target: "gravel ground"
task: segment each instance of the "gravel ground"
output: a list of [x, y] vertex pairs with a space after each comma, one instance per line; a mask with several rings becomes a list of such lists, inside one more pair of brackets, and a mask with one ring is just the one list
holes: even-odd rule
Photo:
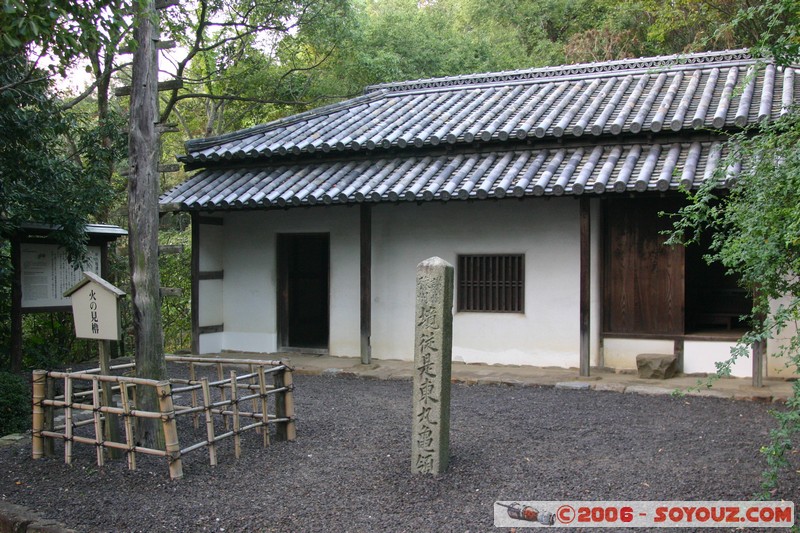
[[[453, 385], [450, 469], [439, 477], [410, 476], [411, 384], [407, 381], [379, 381], [345, 377], [295, 376], [298, 441], [261, 448], [258, 435], [244, 437], [242, 459], [235, 461], [231, 444], [220, 447], [218, 467], [209, 467], [205, 449], [184, 455], [184, 479], [170, 482], [165, 460], [139, 456], [140, 470], [129, 472], [123, 459], [98, 469], [90, 446], [75, 445], [76, 456], [70, 468], [60, 457], [31, 461], [29, 447], [16, 446], [0, 449], [0, 497], [82, 531], [280, 531], [284, 532], [405, 531], [497, 531], [493, 526], [493, 501], [500, 500], [748, 500], [758, 489], [764, 463], [758, 451], [773, 424], [766, 404], [706, 398], [677, 398], [548, 388], [475, 385]], [[774, 499], [800, 500], [800, 478], [796, 475], [784, 478]], [[193, 433], [190, 422], [181, 434]]]

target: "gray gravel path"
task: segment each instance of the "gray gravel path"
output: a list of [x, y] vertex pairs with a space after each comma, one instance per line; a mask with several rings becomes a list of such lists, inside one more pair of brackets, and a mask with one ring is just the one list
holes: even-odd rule
[[[495, 500], [748, 500], [758, 489], [764, 463], [758, 451], [773, 424], [767, 404], [707, 398], [652, 397], [610, 392], [563, 390], [553, 388], [453, 385], [450, 470], [439, 478], [410, 476], [411, 383], [407, 381], [380, 381], [346, 377], [296, 376], [298, 440], [261, 449], [258, 436], [244, 438], [242, 459], [235, 461], [230, 443], [219, 451], [220, 465], [212, 469], [203, 450], [184, 455], [184, 480], [170, 482], [164, 460], [141, 457], [139, 471], [129, 472], [123, 459], [100, 469], [94, 464], [93, 450], [81, 445], [71, 468], [59, 457], [32, 462], [29, 447], [0, 448], [0, 499], [28, 507], [82, 531], [279, 531], [283, 532], [452, 531], [494, 531], [492, 509]], [[800, 478], [786, 476], [774, 498], [799, 501]], [[190, 423], [182, 432], [193, 432]]]

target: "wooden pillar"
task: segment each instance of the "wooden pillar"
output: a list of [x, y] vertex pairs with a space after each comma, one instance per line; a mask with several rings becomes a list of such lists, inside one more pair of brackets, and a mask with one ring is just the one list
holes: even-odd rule
[[360, 343], [361, 363], [366, 365], [371, 363], [371, 243], [372, 223], [371, 218], [372, 210], [370, 205], [361, 203], [360, 210]]
[[676, 371], [683, 374], [684, 368], [684, 338], [679, 338], [674, 340], [674, 354], [676, 358]]
[[766, 342], [762, 340], [754, 343], [752, 346], [752, 386], [758, 388], [763, 387], [763, 366], [764, 356], [766, 349]]
[[11, 264], [12, 272], [11, 295], [11, 328], [10, 367], [13, 372], [21, 371], [23, 355], [22, 330], [22, 302], [21, 279], [21, 256], [20, 241], [18, 237], [11, 236]]
[[196, 212], [192, 212], [191, 215], [191, 352], [194, 354], [199, 354], [199, 276], [200, 236], [199, 217]]
[[590, 198], [580, 197], [580, 204], [580, 312], [580, 362], [579, 375], [587, 378], [590, 374], [590, 323], [591, 313], [590, 309], [591, 301], [591, 243]]

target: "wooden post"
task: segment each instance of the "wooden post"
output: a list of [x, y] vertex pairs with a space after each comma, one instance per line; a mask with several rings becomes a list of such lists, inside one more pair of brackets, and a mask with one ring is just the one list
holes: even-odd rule
[[236, 371], [232, 370], [230, 372], [231, 401], [233, 424], [234, 448], [236, 460], [240, 458], [241, 450], [240, 423], [238, 400], [238, 384]]
[[172, 398], [170, 382], [161, 382], [155, 387], [157, 396], [159, 403], [159, 407], [163, 428], [166, 456], [169, 462], [170, 479], [179, 479], [183, 477], [181, 453], [176, 424], [174, 407]]
[[203, 394], [207, 436], [210, 465], [215, 466], [217, 465], [217, 461], [215, 437], [213, 415], [211, 406], [213, 402], [207, 378], [203, 377], [201, 380]]
[[130, 401], [127, 383], [121, 382], [120, 385], [120, 391], [122, 406], [124, 413], [124, 425], [126, 437], [126, 443], [128, 447], [127, 454], [127, 459], [129, 470], [136, 470], [135, 442], [134, 435], [134, 427], [132, 417], [130, 411]]
[[361, 203], [360, 210], [360, 316], [361, 364], [371, 364], [371, 244], [372, 222], [372, 210], [370, 205]]
[[679, 338], [674, 340], [674, 354], [676, 357], [676, 371], [683, 374], [684, 368], [684, 360], [685, 342], [683, 338]]
[[191, 215], [191, 311], [191, 350], [193, 354], [199, 354], [199, 270], [200, 248], [200, 228], [199, 217], [196, 212], [192, 212]]
[[95, 443], [97, 462], [98, 466], [104, 466], [104, 448], [103, 444], [104, 438], [104, 434], [103, 425], [101, 419], [101, 413], [99, 409], [102, 405], [100, 392], [100, 388], [98, 380], [94, 379], [92, 381], [92, 396], [93, 414], [95, 434]]
[[[157, 109], [157, 81], [158, 72], [156, 43], [158, 38], [156, 26], [157, 18], [154, 0], [144, 0], [135, 3], [134, 38], [137, 44], [133, 57], [130, 105], [129, 161], [130, 173], [128, 180], [129, 253], [132, 287], [131, 292], [132, 300], [136, 371], [138, 377], [159, 380], [166, 380], [166, 365], [163, 352], [163, 333], [161, 327], [161, 309], [158, 258], [158, 226], [159, 222], [158, 203], [158, 135], [156, 126], [159, 119]], [[137, 437], [146, 447], [161, 448], [164, 442], [162, 427], [155, 419], [137, 418]], [[146, 411], [157, 411], [160, 402], [151, 386], [138, 392], [137, 408]]]
[[579, 375], [587, 378], [590, 374], [590, 345], [591, 291], [591, 245], [590, 198], [581, 197], [580, 202], [580, 316], [580, 348]]
[[752, 386], [758, 388], [763, 387], [763, 365], [766, 342], [762, 340], [754, 343], [752, 346]]
[[12, 270], [11, 291], [11, 329], [10, 366], [12, 372], [17, 372], [21, 370], [23, 357], [22, 326], [22, 301], [21, 278], [21, 257], [20, 242], [18, 237], [12, 235], [11, 240], [11, 266]]
[[277, 394], [275, 402], [276, 418], [280, 419], [288, 417], [289, 421], [277, 422], [276, 431], [276, 440], [281, 441], [294, 441], [296, 438], [296, 431], [294, 419], [293, 384], [292, 370], [288, 368], [274, 373], [273, 383], [276, 389], [285, 387], [289, 390]]
[[[54, 431], [54, 412], [55, 408], [51, 405], [44, 405], [44, 429], [48, 431]], [[55, 398], [55, 380], [49, 377], [46, 380], [45, 399], [52, 400]], [[44, 437], [44, 455], [50, 457], [55, 454], [54, 439], [49, 437]]]
[[[105, 412], [104, 435], [105, 440], [116, 442], [121, 442], [121, 438], [117, 416]], [[111, 375], [110, 366], [110, 356], [111, 342], [108, 340], [98, 340], [99, 356], [100, 375]], [[102, 405], [109, 407], [113, 405], [113, 397], [112, 384], [104, 380], [101, 385], [102, 389]], [[122, 458], [123, 451], [117, 448], [109, 447], [107, 450], [111, 459]]]
[[71, 465], [72, 453], [73, 420], [72, 415], [72, 379], [69, 377], [65, 377], [64, 390], [64, 399], [65, 405], [64, 409], [65, 427], [65, 441], [64, 445], [65, 463]]
[[411, 456], [411, 473], [416, 474], [440, 474], [446, 472], [449, 462], [450, 402], [451, 379], [453, 283], [454, 267], [440, 258], [434, 257], [421, 262], [416, 268], [415, 348], [412, 401], [413, 406]]
[[44, 457], [44, 438], [41, 433], [44, 428], [45, 422], [43, 402], [46, 392], [47, 372], [43, 370], [33, 370], [32, 387], [32, 459], [38, 459]]
[[270, 435], [268, 407], [266, 383], [266, 378], [263, 366], [259, 366], [258, 369], [259, 392], [261, 404], [262, 422], [263, 446], [266, 447], [270, 445]]

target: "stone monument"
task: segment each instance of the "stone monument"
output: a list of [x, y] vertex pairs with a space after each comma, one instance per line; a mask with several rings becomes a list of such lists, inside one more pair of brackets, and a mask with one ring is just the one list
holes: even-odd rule
[[412, 474], [438, 474], [446, 471], [449, 460], [449, 442], [451, 375], [453, 280], [454, 267], [440, 258], [434, 257], [420, 263], [417, 268], [417, 280], [415, 320], [415, 351], [413, 383], [412, 460]]

